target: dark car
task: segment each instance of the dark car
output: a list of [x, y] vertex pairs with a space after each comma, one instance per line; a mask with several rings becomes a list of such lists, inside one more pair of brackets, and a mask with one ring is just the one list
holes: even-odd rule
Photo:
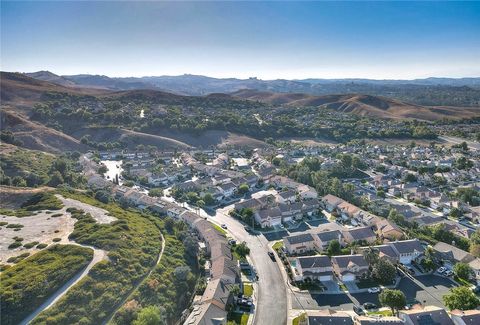
[[353, 310], [357, 315], [362, 316], [360, 315], [365, 315], [365, 313], [363, 309], [359, 306], [354, 305], [353, 308]]
[[363, 304], [363, 307], [367, 310], [376, 309], [377, 307], [377, 305], [373, 303], [369, 302], [367, 302]]
[[268, 252], [268, 256], [273, 260], [271, 261], [275, 261], [275, 254], [274, 256], [273, 252]]

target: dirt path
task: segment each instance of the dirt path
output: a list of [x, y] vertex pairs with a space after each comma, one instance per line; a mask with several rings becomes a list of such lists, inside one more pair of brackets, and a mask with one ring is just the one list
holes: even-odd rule
[[118, 303], [114, 310], [109, 316], [102, 324], [103, 325], [110, 323], [110, 322], [118, 310], [120, 308], [130, 299], [132, 295], [135, 291], [153, 272], [156, 266], [160, 263], [165, 247], [165, 240], [163, 234], [160, 233], [162, 244], [161, 250], [158, 256], [157, 261], [155, 264], [150, 270], [138, 283], [135, 287], [130, 290], [130, 291], [120, 303]]
[[26, 325], [31, 321], [39, 314], [43, 311], [49, 308], [68, 292], [67, 291], [75, 285], [87, 275], [91, 268], [99, 262], [107, 258], [107, 252], [87, 245], [81, 245], [71, 242], [73, 244], [84, 247], [92, 249], [94, 252], [93, 258], [90, 262], [83, 270], [79, 272], [61, 287], [50, 297], [41, 305], [19, 324], [22, 325]]

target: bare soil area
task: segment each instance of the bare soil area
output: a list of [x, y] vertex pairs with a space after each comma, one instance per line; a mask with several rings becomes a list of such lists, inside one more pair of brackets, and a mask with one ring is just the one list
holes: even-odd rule
[[[61, 210], [51, 211], [42, 210], [37, 212], [35, 215], [27, 217], [20, 217], [0, 215], [0, 221], [9, 223], [0, 227], [0, 263], [5, 264], [10, 257], [17, 256], [28, 251], [31, 255], [40, 249], [35, 246], [28, 248], [22, 246], [26, 244], [36, 242], [49, 245], [54, 243], [65, 244], [76, 244], [69, 240], [68, 236], [73, 232], [76, 219], [72, 218], [70, 213], [65, 210], [71, 207], [79, 209], [91, 214], [94, 219], [99, 223], [109, 223], [116, 220], [115, 217], [108, 215], [108, 211], [81, 202], [76, 200], [70, 199], [57, 195], [64, 205]], [[21, 247], [10, 249], [7, 247], [15, 242], [15, 237], [23, 238]], [[15, 228], [6, 228], [12, 224], [22, 225], [23, 227], [16, 231]]]

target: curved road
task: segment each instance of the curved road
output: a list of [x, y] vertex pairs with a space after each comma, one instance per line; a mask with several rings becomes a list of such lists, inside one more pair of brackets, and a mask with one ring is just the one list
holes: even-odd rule
[[271, 260], [267, 254], [269, 250], [268, 242], [263, 235], [252, 235], [247, 232], [239, 221], [228, 216], [229, 207], [218, 209], [214, 217], [209, 217], [210, 221], [219, 225], [226, 224], [228, 233], [239, 242], [245, 241], [250, 250], [250, 257], [256, 270], [259, 280], [257, 283], [258, 287], [256, 311], [254, 317], [254, 324], [263, 325], [279, 325], [287, 323], [287, 293], [284, 279], [277, 263]]
[[36, 309], [19, 324], [22, 325], [26, 325], [31, 321], [40, 313], [45, 310], [49, 308], [61, 298], [65, 295], [68, 290], [76, 284], [87, 275], [91, 268], [99, 262], [103, 260], [107, 257], [107, 252], [103, 250], [98, 249], [92, 246], [85, 245], [81, 245], [71, 242], [67, 244], [72, 244], [92, 249], [94, 253], [93, 257], [89, 264], [81, 271], [79, 272], [61, 287], [50, 297], [41, 305]]

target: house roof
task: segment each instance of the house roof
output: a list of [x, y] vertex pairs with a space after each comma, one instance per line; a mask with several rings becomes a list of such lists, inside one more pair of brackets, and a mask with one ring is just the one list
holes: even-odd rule
[[446, 243], [440, 242], [439, 242], [432, 248], [436, 251], [440, 253], [451, 253], [455, 261], [468, 262], [474, 260], [474, 256], [469, 253], [454, 246]]
[[287, 199], [291, 197], [296, 195], [296, 193], [292, 190], [286, 190], [288, 191], [281, 192], [277, 194], [279, 196], [283, 198], [283, 199]]
[[333, 195], [329, 194], [325, 196], [321, 199], [325, 202], [332, 205], [336, 205], [335, 206], [343, 202], [344, 202], [344, 200]]
[[337, 265], [341, 268], [345, 268], [353, 263], [354, 264], [360, 267], [368, 267], [368, 264], [362, 254], [357, 254], [355, 255], [351, 255], [333, 256], [332, 259], [332, 263], [338, 264]]
[[353, 325], [353, 321], [350, 315], [346, 313], [342, 312], [337, 312], [333, 310], [319, 310], [321, 311], [309, 312], [308, 315], [308, 325], [323, 325], [327, 324], [336, 325]]
[[388, 245], [392, 245], [396, 251], [400, 254], [405, 254], [412, 253], [415, 251], [419, 252], [423, 252], [424, 248], [423, 247], [418, 239], [412, 239], [410, 240], [398, 241], [392, 242]]
[[377, 245], [379, 246], [374, 246], [374, 248], [378, 249], [379, 253], [379, 256], [382, 257], [398, 258], [398, 253], [394, 250], [392, 246], [388, 245]]
[[304, 233], [302, 234], [290, 236], [283, 238], [290, 244], [296, 244], [308, 242], [313, 242], [314, 240], [313, 236], [309, 233]]
[[331, 267], [331, 262], [329, 257], [324, 255], [318, 255], [316, 256], [298, 257], [296, 263], [300, 265], [302, 269], [314, 268], [325, 267]]
[[480, 324], [480, 310], [468, 310], [464, 311], [460, 310], [451, 310], [450, 314], [461, 318], [466, 325], [473, 325]]
[[332, 230], [330, 231], [325, 231], [317, 233], [316, 236], [323, 242], [328, 242], [334, 240], [338, 240], [342, 237], [342, 233], [338, 230]]
[[225, 309], [230, 293], [229, 287], [224, 281], [220, 279], [211, 280], [207, 285], [201, 300], [203, 302], [211, 302], [223, 309]]
[[[361, 325], [368, 324], [377, 324], [379, 323], [379, 319], [378, 317], [366, 316], [357, 316], [356, 318], [357, 324]], [[389, 316], [391, 317], [382, 317], [380, 323], [390, 325], [403, 325], [406, 323], [399, 318], [394, 316]]]
[[199, 305], [194, 306], [193, 310], [188, 317], [184, 324], [185, 325], [218, 325], [225, 324], [227, 317], [227, 312], [223, 309], [219, 307], [212, 303], [204, 303]]
[[269, 218], [281, 218], [281, 212], [279, 208], [277, 207], [274, 208], [258, 210], [257, 213], [258, 217], [262, 220], [265, 220]]
[[427, 306], [424, 308], [417, 308], [409, 310], [405, 310], [400, 312], [401, 315], [409, 318], [413, 325], [455, 325], [451, 319], [448, 315], [446, 311], [442, 308], [434, 306]]
[[370, 227], [366, 226], [368, 227], [362, 227], [350, 229], [344, 232], [351, 234], [350, 235], [355, 241], [362, 240], [373, 237], [375, 237], [375, 234]]

